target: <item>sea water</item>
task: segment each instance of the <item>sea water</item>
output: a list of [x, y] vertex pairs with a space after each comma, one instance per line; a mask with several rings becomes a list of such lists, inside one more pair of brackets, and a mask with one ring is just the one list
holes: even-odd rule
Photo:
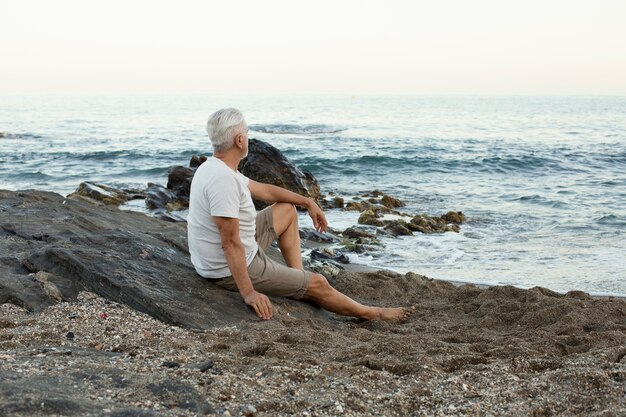
[[[347, 200], [376, 188], [406, 202], [405, 212], [440, 215], [450, 210], [461, 211], [468, 217], [460, 232], [383, 239], [385, 247], [373, 256], [351, 255], [353, 261], [400, 272], [412, 271], [439, 279], [490, 284], [511, 284], [522, 287], [543, 286], [557, 291], [582, 290], [597, 294], [626, 294], [626, 97], [501, 97], [319, 96], [239, 97], [1, 96], [0, 109], [0, 189], [44, 189], [68, 195], [82, 181], [96, 181], [119, 187], [145, 187], [147, 182], [167, 183], [167, 169], [173, 165], [187, 165], [191, 155], [212, 153], [204, 127], [209, 113], [226, 106], [240, 107], [250, 126], [250, 136], [273, 144], [301, 168], [311, 171], [319, 180], [323, 193], [334, 192]], [[359, 213], [331, 210], [327, 214], [331, 226], [340, 230], [356, 223]], [[305, 214], [301, 222], [311, 225]]]

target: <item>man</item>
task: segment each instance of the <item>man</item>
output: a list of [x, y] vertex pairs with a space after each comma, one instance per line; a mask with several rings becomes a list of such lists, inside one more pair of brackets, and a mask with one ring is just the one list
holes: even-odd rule
[[[412, 310], [404, 308], [384, 308], [364, 306], [331, 287], [323, 275], [304, 271], [300, 250], [300, 241], [296, 205], [306, 208], [317, 231], [327, 231], [327, 221], [321, 209], [313, 200], [279, 187], [250, 180], [237, 171], [238, 164], [248, 153], [248, 127], [240, 111], [228, 107], [211, 114], [207, 124], [207, 131], [214, 149], [214, 154], [196, 170], [191, 186], [188, 225], [188, 238], [191, 260], [198, 274], [231, 291], [239, 291], [246, 304], [252, 307], [258, 316], [265, 320], [271, 319], [273, 312], [272, 305], [266, 294], [308, 300], [334, 313], [368, 319], [378, 319], [393, 322], [402, 322], [410, 316]], [[264, 251], [277, 239], [286, 267], [267, 257]], [[256, 214], [251, 197], [274, 204]]]

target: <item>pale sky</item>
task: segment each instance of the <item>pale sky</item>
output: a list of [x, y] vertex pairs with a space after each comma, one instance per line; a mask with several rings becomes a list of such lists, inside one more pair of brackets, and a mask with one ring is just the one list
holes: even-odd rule
[[360, 94], [469, 94], [626, 95], [626, 2], [596, 0], [466, 1], [362, 1], [342, 0], [172, 1], [0, 0], [0, 94], [43, 93], [90, 94], [94, 93], [163, 94], [293, 94], [323, 93]]

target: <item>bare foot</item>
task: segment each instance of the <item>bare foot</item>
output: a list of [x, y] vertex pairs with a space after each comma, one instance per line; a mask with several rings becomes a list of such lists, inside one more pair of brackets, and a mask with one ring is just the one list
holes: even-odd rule
[[378, 318], [381, 320], [392, 323], [403, 323], [407, 321], [411, 316], [415, 310], [415, 306], [408, 308], [403, 307], [397, 308], [380, 308]]

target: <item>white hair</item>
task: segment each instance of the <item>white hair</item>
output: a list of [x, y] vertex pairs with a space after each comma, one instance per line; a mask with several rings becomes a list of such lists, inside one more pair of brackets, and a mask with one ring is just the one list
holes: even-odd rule
[[245, 133], [247, 129], [247, 125], [241, 112], [234, 108], [226, 108], [217, 111], [210, 116], [207, 123], [206, 129], [213, 146], [214, 152], [224, 152], [234, 146], [234, 139], [236, 135]]

